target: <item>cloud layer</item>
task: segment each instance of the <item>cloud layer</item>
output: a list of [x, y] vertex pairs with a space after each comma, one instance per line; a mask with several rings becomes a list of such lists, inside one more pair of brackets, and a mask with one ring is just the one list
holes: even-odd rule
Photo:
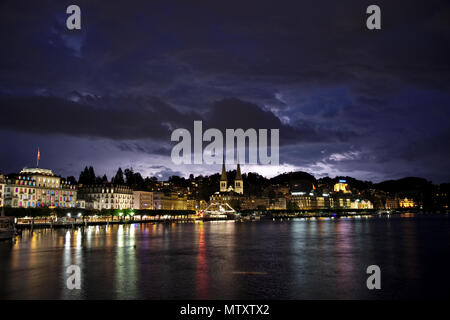
[[[305, 170], [317, 175], [343, 174], [376, 180], [413, 175], [420, 175], [438, 182], [450, 180], [448, 167], [450, 99], [450, 5], [445, 1], [410, 1], [406, 4], [389, 1], [377, 1], [382, 10], [382, 30], [373, 32], [365, 28], [367, 1], [321, 1], [320, 5], [295, 1], [264, 3], [257, 1], [198, 2], [172, 1], [129, 1], [125, 4], [78, 1], [82, 11], [82, 31], [76, 32], [65, 30], [65, 6], [52, 1], [26, 2], [20, 1], [2, 1], [0, 12], [0, 30], [2, 45], [0, 64], [1, 147], [11, 151], [0, 160], [0, 171], [16, 171], [29, 162], [38, 144], [45, 147], [44, 153], [57, 154], [60, 159], [49, 161], [48, 166], [58, 166], [61, 174], [77, 174], [87, 162], [109, 173], [120, 162], [140, 167], [147, 174], [160, 174], [156, 167], [166, 172], [215, 172], [215, 167], [177, 167], [170, 162], [170, 132], [176, 128], [192, 128], [193, 120], [204, 120], [204, 128], [280, 128], [280, 169]], [[270, 174], [279, 171], [262, 167], [253, 169]]]

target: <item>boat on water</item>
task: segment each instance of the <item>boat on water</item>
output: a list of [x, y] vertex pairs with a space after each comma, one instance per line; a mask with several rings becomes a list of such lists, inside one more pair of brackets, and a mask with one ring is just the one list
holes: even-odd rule
[[10, 217], [2, 216], [0, 218], [0, 240], [12, 240], [15, 235], [15, 228], [14, 217]]
[[15, 217], [5, 216], [4, 209], [4, 207], [2, 207], [0, 218], [0, 240], [12, 240], [16, 233], [15, 222]]
[[230, 219], [235, 219], [236, 215], [236, 211], [227, 203], [213, 203], [208, 206], [208, 208], [200, 213], [200, 217], [202, 217], [204, 221], [205, 220], [212, 220], [219, 219], [217, 220]]

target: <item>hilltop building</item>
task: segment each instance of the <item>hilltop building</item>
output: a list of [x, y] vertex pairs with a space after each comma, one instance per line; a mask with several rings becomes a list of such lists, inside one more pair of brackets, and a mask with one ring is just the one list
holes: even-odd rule
[[334, 192], [351, 193], [351, 192], [347, 183], [346, 180], [339, 180], [339, 182], [334, 185]]

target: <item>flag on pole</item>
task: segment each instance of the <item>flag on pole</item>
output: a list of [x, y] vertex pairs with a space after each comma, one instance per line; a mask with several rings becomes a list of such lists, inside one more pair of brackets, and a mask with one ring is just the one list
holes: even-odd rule
[[40, 154], [40, 150], [38, 146], [37, 160], [37, 169], [39, 166]]
[[40, 151], [38, 147], [37, 159], [40, 160]]

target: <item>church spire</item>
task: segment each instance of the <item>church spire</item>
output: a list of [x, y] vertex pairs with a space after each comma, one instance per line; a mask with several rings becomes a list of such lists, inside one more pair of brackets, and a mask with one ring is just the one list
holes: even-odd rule
[[223, 181], [227, 181], [227, 177], [225, 165], [225, 156], [223, 156], [222, 172], [220, 180]]
[[235, 180], [242, 180], [242, 178], [241, 171], [239, 162], [238, 160], [237, 167], [237, 168]]
[[234, 184], [234, 191], [239, 194], [243, 194], [243, 183], [240, 166], [239, 161], [239, 157], [238, 160], [236, 174]]
[[225, 165], [225, 156], [223, 156], [222, 172], [220, 180], [220, 192], [226, 192], [228, 187], [227, 182], [227, 177]]

